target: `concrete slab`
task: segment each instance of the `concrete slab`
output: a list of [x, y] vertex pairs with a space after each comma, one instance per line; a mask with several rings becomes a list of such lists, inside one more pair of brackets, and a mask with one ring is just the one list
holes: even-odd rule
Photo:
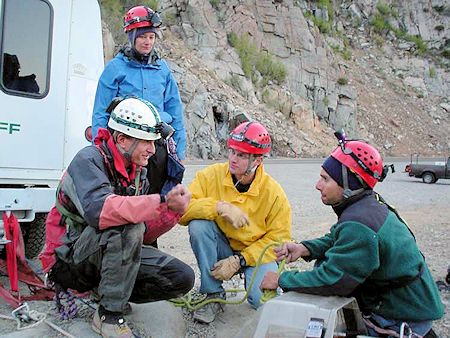
[[142, 304], [132, 304], [132, 313], [127, 318], [134, 328], [136, 328], [139, 334], [143, 337], [179, 338], [185, 336], [186, 326], [181, 309], [176, 307], [172, 303], [165, 301]]

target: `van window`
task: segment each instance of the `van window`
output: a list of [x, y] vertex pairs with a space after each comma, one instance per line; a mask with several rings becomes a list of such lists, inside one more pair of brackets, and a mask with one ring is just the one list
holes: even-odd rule
[[33, 97], [34, 98], [42, 98], [48, 93], [50, 72], [50, 49], [52, 18], [52, 9], [48, 2], [43, 0], [2, 0], [2, 15], [1, 30], [2, 34], [1, 39], [1, 76], [0, 81], [2, 90], [8, 94]]

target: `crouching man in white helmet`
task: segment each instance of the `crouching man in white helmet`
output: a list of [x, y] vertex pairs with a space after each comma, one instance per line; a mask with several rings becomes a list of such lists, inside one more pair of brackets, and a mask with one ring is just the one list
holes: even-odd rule
[[49, 278], [58, 287], [64, 289], [68, 288], [83, 292], [97, 288], [100, 299], [99, 306], [94, 316], [93, 329], [104, 337], [134, 337], [123, 316], [130, 308], [129, 302], [142, 303], [168, 299], [186, 294], [193, 286], [195, 277], [192, 269], [181, 261], [152, 247], [141, 245], [150, 243], [174, 226], [186, 209], [192, 195], [183, 185], [177, 185], [165, 196], [157, 194], [148, 195], [149, 184], [144, 171], [149, 159], [155, 152], [154, 141], [160, 138], [160, 117], [155, 108], [147, 101], [135, 98], [115, 98], [108, 109], [111, 113], [107, 129], [100, 129], [94, 145], [82, 149], [71, 162], [58, 187], [56, 206], [68, 228], [64, 244], [55, 249], [57, 259], [49, 274]]

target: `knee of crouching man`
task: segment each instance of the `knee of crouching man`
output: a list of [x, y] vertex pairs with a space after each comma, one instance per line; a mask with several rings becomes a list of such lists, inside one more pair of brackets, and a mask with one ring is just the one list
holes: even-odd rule
[[189, 221], [188, 230], [191, 237], [197, 237], [202, 236], [207, 233], [213, 231], [217, 226], [214, 221], [197, 219], [198, 220], [192, 220], [190, 223]]
[[136, 224], [129, 224], [124, 227], [124, 231], [122, 233], [122, 237], [124, 237], [125, 235], [126, 240], [132, 243], [142, 243], [144, 235], [145, 229], [145, 224], [143, 223], [138, 223]]

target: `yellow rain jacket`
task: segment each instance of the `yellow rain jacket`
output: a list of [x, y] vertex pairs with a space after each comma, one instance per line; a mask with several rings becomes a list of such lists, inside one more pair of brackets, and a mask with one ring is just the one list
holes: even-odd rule
[[[193, 219], [203, 219], [215, 221], [228, 240], [232, 249], [241, 252], [248, 266], [254, 266], [262, 251], [268, 244], [276, 242], [283, 242], [291, 239], [291, 207], [283, 189], [273, 178], [266, 173], [262, 164], [257, 168], [255, 177], [248, 191], [241, 194], [234, 186], [228, 163], [220, 163], [209, 166], [198, 172], [189, 187], [192, 194], [192, 198], [186, 212], [178, 223], [186, 226]], [[231, 203], [247, 213], [250, 221], [249, 225], [236, 230], [232, 225], [219, 216], [216, 209], [217, 201], [225, 201]], [[267, 263], [275, 260], [275, 255], [270, 247], [263, 258], [262, 263]]]

